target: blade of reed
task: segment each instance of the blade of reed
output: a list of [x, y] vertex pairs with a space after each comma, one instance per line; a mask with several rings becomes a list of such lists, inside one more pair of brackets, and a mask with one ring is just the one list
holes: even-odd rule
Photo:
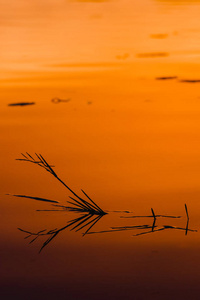
[[29, 157], [34, 161], [36, 160], [27, 152], [26, 152]]
[[21, 153], [23, 157], [25, 157], [26, 160], [28, 158], [22, 153]]
[[57, 177], [57, 175], [50, 165], [48, 164], [41, 154], [39, 156], [41, 160], [44, 164], [44, 166], [45, 164], [47, 168], [51, 171], [52, 175], [55, 175], [53, 176]]
[[[85, 224], [81, 227], [76, 230], [77, 233], [79, 231], [93, 222], [95, 221], [93, 220], [97, 220], [95, 219], [100, 217], [98, 216], [94, 218], [93, 219], [94, 216], [95, 215], [90, 215], [90, 218], [88, 219], [93, 218], [92, 220], [91, 220]], [[86, 219], [85, 222], [87, 221]]]
[[189, 219], [187, 219], [187, 222], [185, 230], [185, 235], [187, 235], [188, 231]]
[[78, 227], [82, 224], [86, 222], [86, 221], [92, 217], [92, 215], [90, 214], [88, 215], [87, 215], [83, 218], [84, 219], [80, 221], [82, 222], [80, 222], [72, 228], [71, 227], [71, 231]]
[[49, 244], [51, 240], [55, 238], [58, 233], [57, 231], [56, 233], [51, 236], [51, 237], [46, 240], [48, 241], [45, 241], [39, 252], [40, 254], [41, 252], [44, 248], [45, 247]]
[[74, 206], [68, 208], [76, 211], [78, 211], [87, 212], [88, 210], [89, 209], [85, 209], [81, 207], [79, 207], [81, 206], [77, 204], [70, 201], [68, 201], [68, 203], [73, 205]]
[[[42, 167], [47, 171], [49, 172], [59, 181], [78, 199], [79, 199], [79, 204], [83, 207], [87, 206], [88, 208], [87, 210], [91, 211], [95, 214], [107, 214], [91, 199], [90, 199], [88, 195], [83, 191], [82, 191], [85, 195], [90, 201], [92, 203], [90, 203], [87, 201], [78, 196], [73, 190], [60, 179], [52, 168], [47, 162], [41, 154], [39, 154], [35, 153], [35, 154], [39, 160], [38, 162], [33, 159], [31, 155], [27, 153], [27, 155], [31, 158], [29, 159], [26, 155], [22, 154], [25, 159], [16, 159], [19, 160], [23, 160], [38, 164], [38, 165]], [[71, 199], [74, 201], [75, 201], [75, 199]]]
[[[94, 219], [92, 224], [86, 231], [83, 235], [83, 236], [87, 234], [92, 227], [102, 218], [101, 214], [100, 216], [98, 216]], [[87, 225], [89, 225], [88, 223]]]
[[152, 225], [152, 231], [154, 231], [156, 220], [156, 219], [155, 217]]
[[139, 233], [132, 236], [138, 236], [147, 234], [152, 233], [153, 233], [167, 229], [163, 227], [158, 229], [157, 229], [153, 231], [152, 230], [150, 231]]
[[185, 209], [187, 217], [188, 221], [189, 220], [189, 216], [187, 206], [185, 203]]
[[63, 228], [66, 228], [84, 219], [89, 215], [84, 215], [82, 216], [77, 218], [70, 221], [69, 220], [69, 224]]
[[24, 230], [20, 228], [16, 228], [19, 230], [23, 232], [27, 233], [31, 235], [31, 232]]
[[40, 201], [54, 203], [60, 203], [58, 201], [47, 199], [39, 197], [30, 196], [22, 195], [11, 195], [13, 196], [22, 198], [26, 198], [35, 200]]
[[81, 202], [77, 200], [70, 196], [69, 197], [69, 198], [76, 202], [76, 204], [77, 202], [79, 206], [87, 210], [90, 209], [88, 210], [92, 210], [90, 206], [89, 205], [85, 205]]
[[30, 244], [33, 243], [39, 236], [40, 235], [37, 236], [32, 240], [28, 243]]
[[95, 205], [96, 209], [102, 212], [104, 211], [90, 198], [83, 190], [81, 190], [86, 197]]
[[156, 218], [156, 216], [154, 212], [153, 208], [151, 208], [152, 214], [154, 218], [155, 220]]

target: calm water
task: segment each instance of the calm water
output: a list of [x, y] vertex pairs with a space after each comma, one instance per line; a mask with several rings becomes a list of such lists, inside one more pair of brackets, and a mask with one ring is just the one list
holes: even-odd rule
[[[0, 58], [1, 62], [0, 87], [0, 125], [1, 141], [0, 154], [1, 176], [0, 213], [2, 226], [0, 242], [1, 266], [0, 277], [2, 299], [95, 299], [199, 299], [200, 285], [200, 128], [200, 39], [200, 1], [145, 0], [93, 1], [46, 1], [8, 1], [0, 0]], [[52, 204], [68, 206], [67, 202], [73, 194], [51, 174], [36, 164], [18, 160], [26, 151], [36, 159], [35, 153], [42, 154], [58, 175], [75, 193], [87, 199], [81, 192], [82, 188], [107, 214], [101, 217], [68, 211]], [[47, 202], [25, 197], [16, 197], [12, 195], [20, 195], [49, 199], [60, 203]], [[51, 100], [57, 97], [63, 101], [56, 103]], [[189, 219], [185, 208], [187, 203]]]

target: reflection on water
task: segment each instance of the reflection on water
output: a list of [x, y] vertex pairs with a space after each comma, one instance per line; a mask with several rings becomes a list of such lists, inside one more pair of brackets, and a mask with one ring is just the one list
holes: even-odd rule
[[[177, 216], [159, 215], [155, 215], [154, 211], [151, 207], [152, 215], [153, 216], [132, 216], [128, 217], [122, 216], [124, 218], [153, 218], [153, 222], [152, 225], [146, 225], [148, 224], [140, 225], [127, 226], [115, 227], [111, 227], [111, 229], [109, 230], [100, 231], [96, 232], [90, 232], [87, 234], [102, 233], [112, 232], [119, 231], [132, 230], [136, 230], [143, 231], [133, 235], [134, 236], [138, 236], [147, 234], [159, 231], [167, 230], [168, 229], [183, 230], [185, 231], [185, 235], [187, 235], [188, 231], [193, 232], [197, 232], [197, 230], [191, 229], [188, 228], [189, 224], [189, 216], [187, 208], [187, 205], [185, 204], [187, 219], [185, 228], [177, 226], [168, 225], [164, 225], [160, 226], [160, 227], [156, 225], [156, 220], [159, 218], [173, 218], [171, 219], [177, 218], [181, 218], [181, 216]], [[146, 231], [146, 229], [151, 229], [150, 231]]]
[[[1, 263], [0, 288], [3, 299], [44, 299], [119, 300], [123, 299], [132, 300], [175, 300], [198, 299], [200, 292], [200, 245], [199, 240], [200, 218], [200, 127], [199, 54], [200, 10], [199, 1], [117, 0], [110, 1], [0, 0], [1, 67], [0, 78], [0, 129], [1, 139], [0, 156], [1, 180], [0, 211], [2, 225], [0, 244]], [[24, 163], [15, 160], [16, 154], [24, 151], [42, 153], [45, 157], [25, 154]], [[28, 103], [36, 100], [37, 105], [8, 107], [9, 103]], [[43, 247], [42, 255], [38, 255], [38, 250]], [[57, 172], [50, 162], [55, 162]], [[80, 183], [85, 191], [79, 191]], [[5, 196], [9, 192], [16, 197]], [[50, 101], [56, 97], [57, 104]], [[188, 213], [184, 206], [185, 202], [188, 207]], [[31, 242], [31, 246], [27, 248], [27, 242]], [[22, 238], [28, 236], [22, 244]]]
[[[46, 229], [39, 230], [38, 232], [28, 231], [21, 228], [17, 228], [21, 231], [29, 235], [24, 238], [31, 240], [29, 244], [33, 243], [36, 239], [41, 238], [48, 237], [42, 245], [39, 252], [51, 242], [52, 242], [55, 237], [61, 232], [67, 229], [71, 231], [76, 231], [74, 232], [82, 231], [82, 235], [84, 236], [89, 234], [108, 233], [120, 232], [133, 230], [140, 231], [132, 236], [138, 236], [168, 230], [172, 230], [185, 231], [185, 236], [190, 232], [197, 232], [197, 230], [189, 228], [189, 216], [188, 212], [187, 205], [185, 205], [186, 214], [187, 218], [185, 227], [175, 226], [169, 224], [165, 225], [157, 226], [156, 222], [158, 218], [162, 218], [175, 219], [181, 218], [181, 216], [157, 215], [155, 214], [153, 209], [151, 207], [152, 215], [148, 216], [135, 216], [133, 215], [128, 217], [124, 215], [120, 216], [122, 218], [129, 218], [133, 219], [140, 218], [144, 219], [149, 218], [153, 218], [153, 222], [150, 226], [150, 224], [117, 226], [110, 225], [110, 229], [95, 231], [90, 231], [99, 220], [103, 218], [104, 215], [96, 215], [91, 213], [83, 214], [77, 213], [81, 215], [71, 220], [65, 226], [58, 228], [48, 230]], [[72, 211], [68, 207], [62, 206], [62, 209]], [[56, 209], [48, 210], [42, 210], [45, 211], [57, 211]], [[125, 211], [120, 213], [127, 213]], [[43, 199], [40, 201], [44, 201]]]
[[184, 80], [180, 80], [180, 82], [189, 83], [200, 83], [200, 80], [198, 79], [182, 79]]
[[168, 80], [177, 79], [177, 76], [167, 76], [163, 77], [156, 77], [156, 80]]
[[[153, 222], [152, 225], [146, 224], [141, 225], [121, 226], [110, 226], [110, 229], [97, 231], [90, 231], [99, 220], [103, 218], [103, 215], [99, 215], [97, 216], [93, 214], [89, 213], [82, 215], [82, 214], [78, 217], [69, 221], [68, 220], [68, 224], [62, 227], [48, 230], [46, 229], [35, 232], [29, 231], [19, 228], [18, 229], [24, 233], [29, 234], [24, 238], [31, 240], [29, 244], [33, 243], [37, 239], [43, 237], [47, 238], [41, 247], [39, 252], [51, 242], [52, 242], [55, 237], [61, 232], [67, 229], [77, 232], [79, 231], [83, 231], [82, 234], [84, 237], [86, 234], [109, 233], [118, 232], [130, 230], [138, 231], [140, 232], [132, 236], [139, 236], [162, 231], [167, 230], [172, 230], [172, 229], [180, 231], [185, 231], [185, 236], [189, 232], [197, 232], [197, 230], [191, 229], [189, 227], [189, 217], [186, 205], [187, 220], [185, 228], [178, 226], [174, 226], [169, 224], [167, 225], [157, 226], [155, 221], [159, 218], [182, 218], [179, 216], [155, 215], [152, 208], [152, 216], [132, 216], [128, 217], [122, 216], [120, 217], [129, 218], [153, 218]], [[44, 210], [47, 211], [57, 211], [55, 210]]]
[[60, 103], [63, 102], [61, 103], [66, 103], [70, 101], [72, 99], [62, 99], [55, 97], [57, 98], [53, 98], [51, 101], [56, 104]]
[[154, 39], [164, 39], [168, 37], [168, 34], [151, 34], [150, 37]]
[[153, 52], [151, 53], [138, 53], [136, 56], [139, 58], [153, 58], [168, 57], [169, 55], [169, 53], [163, 52]]
[[[184, 83], [200, 83], [200, 80], [198, 79], [180, 79], [177, 81]], [[178, 77], [176, 76], [160, 76], [162, 77], [157, 77], [154, 79], [159, 80], [167, 80], [178, 79]]]
[[86, 229], [83, 234], [83, 236], [87, 234], [92, 227], [102, 218], [102, 215], [97, 216], [92, 214], [84, 214], [73, 220], [69, 221], [67, 225], [58, 229], [59, 228], [48, 230], [41, 230], [37, 232], [32, 232], [24, 230], [25, 229], [17, 228], [21, 231], [28, 234], [25, 238], [26, 239], [30, 238], [32, 240], [28, 243], [30, 244], [35, 241], [38, 237], [47, 237], [47, 239], [43, 244], [39, 252], [41, 252], [43, 248], [53, 241], [53, 240], [60, 232], [65, 230], [66, 229], [75, 230], [76, 232], [82, 230], [83, 228], [87, 228]]
[[20, 102], [16, 103], [11, 103], [7, 105], [9, 106], [24, 106], [33, 105], [36, 103], [34, 102]]
[[[47, 162], [41, 154], [36, 154], [36, 159], [28, 153], [21, 155], [24, 157], [16, 160], [29, 162], [37, 165], [43, 168], [52, 175], [60, 182], [72, 193], [75, 198], [68, 196], [72, 200], [67, 202], [73, 206], [60, 205], [58, 201], [37, 197], [22, 195], [14, 195], [12, 196], [23, 198], [39, 201], [53, 203], [54, 209], [37, 210], [40, 211], [64, 211], [75, 212], [82, 215], [78, 217], [69, 221], [67, 225], [58, 228], [47, 230], [48, 229], [43, 229], [36, 232], [30, 231], [21, 228], [17, 228], [21, 231], [28, 234], [24, 239], [30, 239], [30, 244], [40, 237], [48, 237], [42, 245], [39, 252], [51, 242], [53, 241], [58, 234], [66, 229], [75, 230], [76, 232], [84, 229], [83, 236], [89, 234], [118, 232], [130, 230], [135, 230], [140, 231], [132, 236], [138, 236], [168, 230], [178, 230], [185, 231], [185, 236], [189, 232], [195, 232], [198, 230], [190, 229], [189, 226], [189, 215], [187, 206], [185, 203], [185, 209], [187, 220], [185, 228], [178, 226], [174, 226], [169, 224], [160, 226], [157, 226], [156, 222], [158, 218], [177, 219], [181, 218], [181, 216], [164, 215], [160, 214], [155, 214], [154, 210], [155, 209], [151, 208], [151, 215], [144, 216], [144, 215], [137, 216], [133, 215], [128, 216], [124, 215], [120, 217], [126, 219], [149, 218], [153, 218], [153, 224], [151, 225], [147, 224], [126, 226], [110, 226], [110, 229], [97, 231], [91, 231], [95, 224], [104, 216], [111, 212], [107, 211], [103, 211], [82, 189], [83, 194], [88, 198], [85, 200], [80, 197], [60, 179], [53, 169], [54, 166], [48, 164]], [[122, 212], [125, 214], [132, 214], [127, 210]], [[80, 214], [84, 212], [84, 215]]]

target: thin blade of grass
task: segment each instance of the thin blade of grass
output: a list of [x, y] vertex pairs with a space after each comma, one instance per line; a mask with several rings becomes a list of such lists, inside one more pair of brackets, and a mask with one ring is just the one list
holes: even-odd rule
[[147, 234], [151, 233], [155, 233], [156, 232], [165, 230], [167, 228], [162, 228], [164, 227], [157, 229], [153, 231], [152, 230], [150, 231], [139, 233], [132, 236], [138, 236]]
[[33, 235], [31, 234], [29, 235], [23, 238], [26, 239], [27, 239]]
[[31, 232], [24, 230], [20, 228], [16, 228], [19, 230], [23, 232], [27, 233], [31, 235]]
[[185, 209], [187, 217], [188, 221], [189, 220], [189, 216], [187, 206], [185, 203]]
[[26, 153], [34, 162], [35, 160], [27, 151]]
[[46, 231], [46, 229], [42, 230], [41, 230], [36, 234], [38, 234], [42, 233]]
[[83, 219], [76, 225], [74, 227], [70, 229], [72, 231], [73, 230], [85, 222], [93, 216], [89, 214], [90, 215], [85, 215]]
[[67, 227], [64, 228], [66, 228], [76, 223], [77, 222], [78, 222], [83, 219], [87, 217], [88, 216], [84, 214], [83, 216], [79, 217], [68, 222], [68, 223]]
[[38, 165], [42, 167], [47, 171], [51, 173], [50, 171], [43, 162], [40, 157], [36, 152], [35, 154], [39, 160], [39, 162], [37, 162]]
[[39, 156], [41, 160], [44, 164], [49, 170], [52, 174], [53, 175], [56, 177], [57, 177], [57, 175], [53, 169], [52, 168], [47, 162], [41, 154], [39, 154]]
[[27, 158], [27, 156], [25, 154], [21, 153], [23, 157], [25, 157], [26, 160]]
[[183, 218], [180, 216], [176, 216], [162, 215], [156, 215], [156, 219], [157, 217], [166, 218]]
[[83, 236], [87, 234], [92, 227], [103, 217], [101, 216], [97, 216], [95, 219], [87, 224], [88, 226], [91, 222], [92, 224], [86, 231], [83, 235]]
[[[77, 233], [79, 231], [93, 222], [95, 221], [93, 220], [97, 220], [95, 219], [99, 217], [100, 216], [96, 216], [94, 219], [93, 217], [95, 216], [93, 215], [91, 215], [89, 219], [92, 218], [93, 218], [93, 219], [88, 222], [76, 230]], [[85, 222], [87, 221], [86, 219]]]
[[32, 240], [28, 243], [30, 244], [33, 243], [39, 236], [40, 235], [37, 236]]
[[58, 201], [47, 199], [39, 197], [30, 196], [22, 195], [11, 195], [13, 196], [23, 198], [32, 199], [38, 201], [48, 202], [53, 203], [60, 203]]
[[187, 222], [185, 230], [185, 235], [187, 235], [188, 231], [189, 219], [187, 219]]
[[123, 226], [119, 227], [121, 226], [117, 227], [110, 227], [113, 229], [121, 229], [125, 230], [140, 229], [145, 229], [153, 227], [149, 225], [134, 225], [132, 226]]
[[58, 233], [57, 231], [54, 235], [53, 233], [53, 236], [52, 236], [44, 243], [39, 252], [40, 254], [42, 250], [48, 245], [51, 240], [55, 238]]
[[152, 214], [154, 218], [155, 220], [156, 218], [156, 216], [154, 212], [153, 208], [151, 208]]
[[96, 206], [97, 210], [102, 211], [100, 212], [105, 212], [90, 198], [83, 190], [81, 190], [86, 197]]
[[[76, 203], [69, 201], [67, 201], [68, 203], [73, 205], [79, 207], [77, 208], [82, 209], [84, 208], [80, 208], [80, 205]], [[76, 207], [74, 208], [77, 209]]]
[[80, 207], [82, 207], [86, 209], [88, 212], [88, 208], [90, 211], [93, 210], [89, 205], [84, 204], [81, 202], [77, 200], [70, 196], [68, 197], [80, 205]]
[[90, 202], [87, 201], [78, 196], [73, 190], [69, 187], [60, 179], [52, 168], [44, 158], [41, 154], [39, 154], [35, 153], [36, 157], [37, 157], [38, 161], [35, 161], [33, 157], [27, 152], [28, 157], [24, 154], [22, 152], [22, 157], [23, 155], [24, 159], [18, 159], [16, 160], [21, 160], [31, 162], [36, 164], [43, 168], [50, 173], [67, 188], [78, 200], [73, 199], [75, 198], [70, 197], [70, 198], [81, 206], [79, 207], [91, 213], [96, 214], [102, 214], [100, 215], [107, 214], [87, 195], [82, 189], [82, 191], [87, 198], [88, 198]]
[[[86, 206], [90, 209], [88, 210], [96, 211], [96, 207], [95, 207], [87, 201], [79, 197], [78, 196], [79, 202], [80, 202], [85, 206]], [[74, 198], [70, 197], [71, 199], [76, 200]]]
[[152, 227], [152, 231], [154, 231], [156, 220], [156, 219], [155, 217], [153, 223]]

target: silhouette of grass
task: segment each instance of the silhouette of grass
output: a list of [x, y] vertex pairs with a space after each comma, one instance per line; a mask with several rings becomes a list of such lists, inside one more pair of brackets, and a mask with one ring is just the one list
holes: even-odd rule
[[[34, 154], [36, 155], [36, 159], [32, 157], [29, 153], [24, 154], [22, 153], [23, 158], [16, 159], [16, 160], [29, 162], [37, 165], [45, 169], [45, 170], [51, 174], [62, 184], [73, 194], [73, 197], [69, 196], [69, 198], [72, 200], [67, 202], [74, 206], [68, 208], [78, 212], [84, 212], [92, 214], [101, 215], [108, 214], [100, 208], [83, 190], [81, 190], [84, 195], [87, 199], [88, 200], [85, 200], [79, 196], [67, 185], [60, 179], [53, 169], [53, 166], [48, 164], [47, 162], [41, 154]], [[29, 198], [32, 196], [28, 196], [22, 195], [22, 197]], [[39, 200], [39, 197], [31, 197], [37, 200]], [[44, 199], [40, 198], [41, 201], [45, 201]], [[50, 202], [52, 202], [51, 199]], [[21, 195], [16, 195], [19, 196]]]
[[23, 198], [33, 199], [33, 200], [46, 202], [55, 203], [60, 203], [58, 201], [54, 200], [47, 199], [39, 197], [30, 196], [22, 195], [11, 195], [13, 196]]
[[191, 229], [188, 228], [189, 224], [189, 215], [186, 203], [185, 205], [185, 209], [187, 218], [186, 227], [182, 227], [169, 225], [163, 225], [159, 227], [156, 224], [157, 219], [158, 217], [165, 218], [182, 218], [179, 216], [157, 215], [156, 215], [153, 209], [151, 208], [152, 215], [146, 216], [131, 216], [125, 217], [121, 216], [121, 218], [153, 218], [153, 224], [151, 225], [143, 224], [145, 225], [136, 225], [112, 227], [111, 226], [109, 230], [104, 230], [96, 232], [89, 232], [89, 234], [103, 233], [107, 233], [131, 230], [139, 230], [137, 231], [145, 230], [134, 235], [132, 236], [137, 236], [149, 234], [155, 232], [157, 232], [167, 230], [173, 230], [171, 229], [185, 231], [185, 236], [189, 232], [197, 232], [197, 230]]
[[154, 218], [156, 220], [158, 218], [181, 218], [181, 216], [175, 216], [167, 215], [155, 214], [154, 210], [153, 209], [152, 207], [151, 209], [152, 215], [148, 215], [144, 216], [146, 215], [137, 216], [139, 215], [135, 216], [121, 216], [121, 218]]

